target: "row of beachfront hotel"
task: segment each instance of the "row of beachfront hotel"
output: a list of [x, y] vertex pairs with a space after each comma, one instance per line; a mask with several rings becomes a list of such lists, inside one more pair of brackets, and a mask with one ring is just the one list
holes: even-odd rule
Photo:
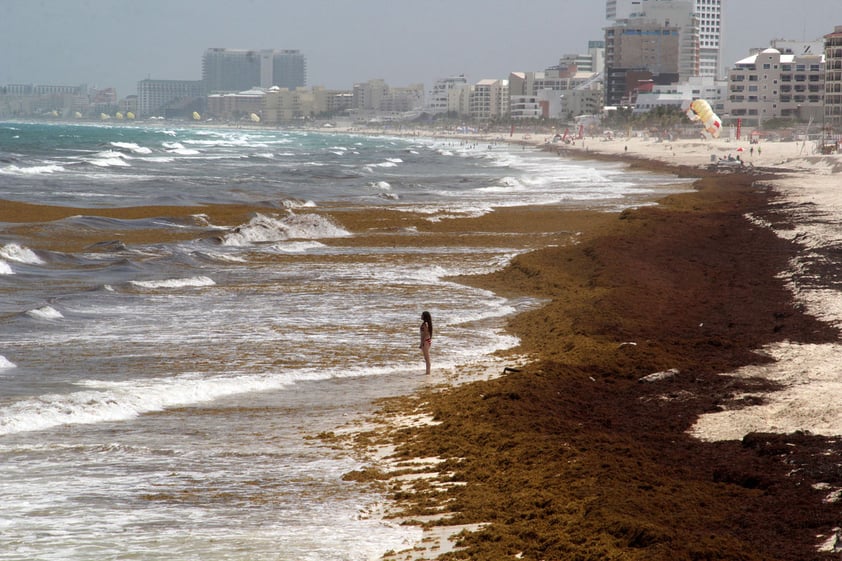
[[228, 121], [247, 119], [276, 125], [316, 117], [346, 116], [359, 121], [411, 119], [425, 113], [481, 121], [508, 119], [570, 119], [585, 115], [599, 115], [607, 108], [625, 106], [642, 113], [663, 106], [680, 106], [695, 98], [706, 98], [724, 119], [740, 119], [746, 126], [760, 126], [773, 120], [818, 121], [842, 131], [842, 25], [813, 41], [773, 41], [768, 48], [757, 49], [722, 72], [721, 48], [723, 0], [607, 0], [604, 39], [589, 42], [585, 54], [565, 55], [543, 70], [510, 72], [508, 76], [470, 82], [463, 74], [440, 79], [427, 91], [421, 83], [397, 88], [379, 79], [358, 83], [346, 91], [307, 86], [307, 60], [300, 51], [207, 49], [202, 56], [202, 80], [140, 80], [136, 95], [119, 100], [113, 90], [90, 92], [84, 87], [13, 85], [0, 87], [0, 116], [52, 115], [132, 115], [137, 117], [206, 118]]

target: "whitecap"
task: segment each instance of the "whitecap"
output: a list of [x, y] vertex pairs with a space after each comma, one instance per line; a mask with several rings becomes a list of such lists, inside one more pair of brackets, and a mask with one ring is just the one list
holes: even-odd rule
[[305, 200], [307, 201], [292, 199], [288, 199], [281, 202], [283, 207], [288, 209], [303, 208], [314, 208], [317, 206], [315, 202], [311, 200]]
[[396, 164], [405, 162], [400, 158], [387, 158], [387, 161]]
[[11, 275], [15, 274], [11, 267], [6, 261], [0, 260], [0, 275]]
[[0, 248], [0, 257], [12, 261], [29, 264], [44, 264], [44, 262], [35, 252], [28, 248], [15, 243], [12, 243]]
[[131, 285], [141, 288], [151, 289], [170, 288], [186, 288], [214, 286], [216, 283], [210, 278], [206, 276], [196, 276], [196, 277], [173, 279], [169, 279], [148, 281], [130, 281]]
[[30, 317], [35, 319], [52, 320], [62, 319], [64, 317], [61, 312], [50, 306], [48, 305], [39, 308], [26, 311], [25, 314]]
[[337, 225], [328, 218], [313, 214], [296, 215], [292, 213], [281, 219], [258, 214], [249, 223], [239, 226], [222, 238], [223, 245], [234, 246], [244, 246], [259, 243], [283, 241], [290, 239], [312, 239], [346, 237], [351, 233]]
[[130, 157], [118, 151], [106, 151], [98, 153], [93, 159], [88, 160], [89, 163], [98, 167], [128, 167], [131, 165], [125, 160]]
[[388, 182], [384, 181], [380, 181], [376, 182], [372, 182], [368, 184], [369, 186], [370, 187], [385, 191], [391, 190], [391, 186]]
[[11, 165], [4, 168], [0, 168], [0, 173], [10, 175], [34, 175], [53, 174], [53, 173], [65, 171], [63, 166], [55, 164], [50, 164], [48, 165], [22, 167]]
[[150, 148], [141, 146], [135, 143], [123, 142], [111, 142], [110, 144], [115, 147], [130, 151], [134, 153], [141, 154], [150, 154], [153, 152]]
[[162, 145], [167, 151], [169, 153], [186, 156], [197, 155], [201, 153], [197, 150], [193, 149], [184, 147], [184, 145], [178, 142], [164, 142]]
[[0, 355], [0, 370], [15, 368], [18, 366], [14, 363], [10, 361], [5, 357], [2, 355]]

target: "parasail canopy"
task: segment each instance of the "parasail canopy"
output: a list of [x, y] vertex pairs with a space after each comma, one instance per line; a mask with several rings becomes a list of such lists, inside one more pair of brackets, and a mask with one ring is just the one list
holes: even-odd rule
[[686, 114], [691, 121], [699, 121], [707, 132], [714, 138], [718, 138], [720, 136], [722, 124], [721, 119], [716, 115], [707, 101], [703, 99], [695, 99], [686, 110]]

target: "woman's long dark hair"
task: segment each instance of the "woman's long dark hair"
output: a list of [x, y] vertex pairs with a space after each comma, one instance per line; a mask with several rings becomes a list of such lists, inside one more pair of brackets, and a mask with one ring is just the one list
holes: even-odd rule
[[422, 321], [428, 324], [429, 332], [429, 336], [432, 337], [433, 333], [433, 325], [430, 313], [428, 311], [424, 311], [423, 313], [422, 311]]

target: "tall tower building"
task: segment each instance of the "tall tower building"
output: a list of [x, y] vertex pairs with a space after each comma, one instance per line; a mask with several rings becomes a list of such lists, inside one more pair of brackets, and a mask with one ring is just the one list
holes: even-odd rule
[[[696, 19], [696, 29], [699, 66], [698, 75], [702, 76], [717, 77], [721, 74], [721, 64], [722, 9], [725, 0], [689, 0]], [[655, 13], [654, 8], [677, 3], [682, 0], [606, 0], [606, 17], [611, 23], [638, 17], [650, 17], [650, 13]], [[684, 44], [681, 49], [692, 48], [689, 44]], [[688, 56], [685, 52], [683, 58], [688, 61]]]
[[306, 85], [306, 58], [298, 50], [240, 50], [220, 48], [211, 48], [206, 50], [203, 56], [202, 75], [208, 93], [219, 92], [238, 92], [257, 87], [267, 88], [277, 86], [292, 89]]
[[842, 24], [835, 27], [834, 32], [824, 36], [825, 48], [825, 64], [826, 62], [824, 107], [825, 119], [825, 125], [831, 129], [834, 134], [839, 135], [842, 131]]
[[306, 60], [303, 54], [297, 50], [282, 50], [274, 53], [272, 58], [273, 62], [272, 75], [272, 86], [277, 86], [292, 89], [305, 86], [307, 81], [306, 76]]
[[724, 0], [695, 0], [695, 12], [698, 22], [698, 29], [700, 53], [700, 76], [718, 77], [722, 74], [721, 59], [722, 11]]

